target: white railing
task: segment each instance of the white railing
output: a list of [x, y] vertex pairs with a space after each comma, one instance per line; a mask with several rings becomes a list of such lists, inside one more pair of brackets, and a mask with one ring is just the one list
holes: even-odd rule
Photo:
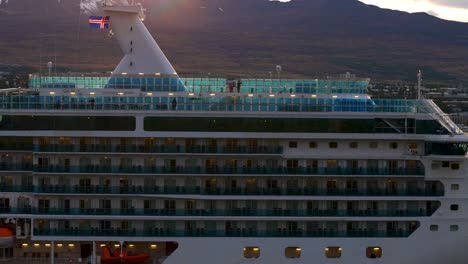
[[449, 115], [445, 113], [435, 104], [433, 100], [427, 100], [428, 103], [432, 108], [434, 110], [432, 114], [440, 123], [443, 126], [452, 134], [464, 134], [463, 130], [461, 129], [451, 120]]

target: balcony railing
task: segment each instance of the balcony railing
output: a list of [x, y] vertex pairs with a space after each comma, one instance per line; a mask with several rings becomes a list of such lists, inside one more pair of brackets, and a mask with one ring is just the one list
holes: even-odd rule
[[36, 236], [83, 236], [88, 237], [111, 236], [144, 237], [408, 237], [413, 231], [405, 230], [388, 231], [360, 230], [345, 231], [325, 230], [304, 231], [302, 230], [287, 230], [283, 229], [271, 230], [240, 229], [228, 230], [205, 230], [202, 228], [191, 230], [177, 230], [160, 228], [148, 229], [110, 229], [88, 228], [50, 229], [42, 229], [34, 228], [33, 235]]
[[287, 217], [426, 217], [432, 215], [434, 211], [414, 210], [320, 210], [316, 209], [312, 210], [299, 210], [276, 208], [269, 210], [263, 210], [247, 208], [237, 208], [230, 210], [225, 210], [219, 209], [215, 210], [195, 209], [191, 210], [185, 209], [154, 209], [132, 208], [127, 209], [105, 208], [34, 208], [29, 207], [21, 208], [5, 207], [0, 209], [0, 213], [5, 214], [25, 214], [48, 215], [90, 215], [113, 216], [179, 216], [183, 217], [198, 216], [204, 216], [209, 217], [213, 216], [220, 217], [224, 216], [228, 217], [239, 216], [278, 217], [284, 216]]
[[317, 168], [309, 167], [298, 167], [294, 168], [282, 167], [273, 168], [264, 166], [250, 167], [213, 166], [209, 167], [199, 166], [194, 167], [172, 166], [120, 166], [98, 165], [76, 166], [62, 166], [58, 165], [44, 166], [35, 165], [35, 172], [68, 173], [122, 173], [161, 174], [240, 174], [263, 175], [344, 175], [369, 176], [373, 175], [382, 176], [424, 176], [424, 168], [416, 168], [412, 169], [408, 168], [391, 169], [385, 168], [333, 168], [321, 167]]
[[[50, 185], [46, 186], [34, 186], [34, 193], [63, 194], [151, 194], [174, 195], [238, 195], [242, 196], [249, 195], [265, 195], [272, 196], [276, 195], [315, 196], [443, 196], [445, 192], [441, 189], [424, 189], [420, 188], [400, 189], [371, 188], [365, 189], [354, 189], [356, 188], [340, 189], [312, 188], [263, 188], [259, 187], [247, 188], [208, 188], [192, 187], [170, 186], [156, 186], [152, 187], [136, 186], [103, 186], [97, 185], [81, 186], [77, 185], [73, 186], [63, 185]], [[13, 190], [21, 189], [20, 185], [9, 188]]]
[[33, 165], [31, 164], [26, 163], [18, 164], [14, 164], [3, 162], [5, 163], [0, 163], [0, 171], [32, 171], [33, 169]]
[[99, 144], [83, 145], [68, 145], [51, 144], [47, 145], [34, 145], [34, 151], [39, 152], [90, 152], [135, 153], [179, 153], [202, 154], [282, 154], [284, 149], [280, 146], [243, 146], [229, 147], [225, 146], [221, 147], [205, 145], [198, 145], [190, 147], [175, 145], [156, 145], [152, 146], [138, 145], [103, 145]]

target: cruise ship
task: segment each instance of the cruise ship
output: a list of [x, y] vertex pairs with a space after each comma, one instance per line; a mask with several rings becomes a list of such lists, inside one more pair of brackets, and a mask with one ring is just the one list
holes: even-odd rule
[[258, 79], [220, 76], [179, 76], [144, 25], [144, 11], [140, 4], [104, 4], [103, 11], [110, 19], [110, 27], [124, 54], [121, 63], [109, 74], [30, 75], [29, 88], [0, 90], [0, 263], [134, 263], [157, 264], [213, 263], [234, 264], [248, 263], [269, 264], [300, 263], [463, 264], [468, 262], [468, 138], [433, 101], [422, 99], [373, 99], [367, 94], [368, 80], [349, 74], [321, 79], [287, 79], [277, 76]]

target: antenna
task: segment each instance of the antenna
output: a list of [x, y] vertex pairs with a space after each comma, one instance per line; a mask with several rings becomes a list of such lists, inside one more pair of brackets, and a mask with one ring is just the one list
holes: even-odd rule
[[417, 74], [418, 79], [417, 94], [417, 99], [420, 100], [421, 98], [421, 87], [422, 77], [422, 73], [420, 69]]

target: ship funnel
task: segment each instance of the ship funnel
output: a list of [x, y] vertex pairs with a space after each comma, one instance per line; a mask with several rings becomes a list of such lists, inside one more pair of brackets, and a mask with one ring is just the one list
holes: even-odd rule
[[127, 74], [131, 75], [144, 74], [152, 75], [156, 74], [165, 75], [176, 75], [176, 72], [142, 21], [144, 18], [144, 8], [139, 4], [135, 4], [133, 0], [130, 5], [127, 0], [119, 0], [117, 1], [108, 1], [109, 3], [105, 4], [103, 8], [107, 16], [110, 16], [110, 24], [113, 33], [113, 37], [116, 38], [122, 50], [125, 55], [117, 67], [113, 72], [114, 75], [119, 74]]

